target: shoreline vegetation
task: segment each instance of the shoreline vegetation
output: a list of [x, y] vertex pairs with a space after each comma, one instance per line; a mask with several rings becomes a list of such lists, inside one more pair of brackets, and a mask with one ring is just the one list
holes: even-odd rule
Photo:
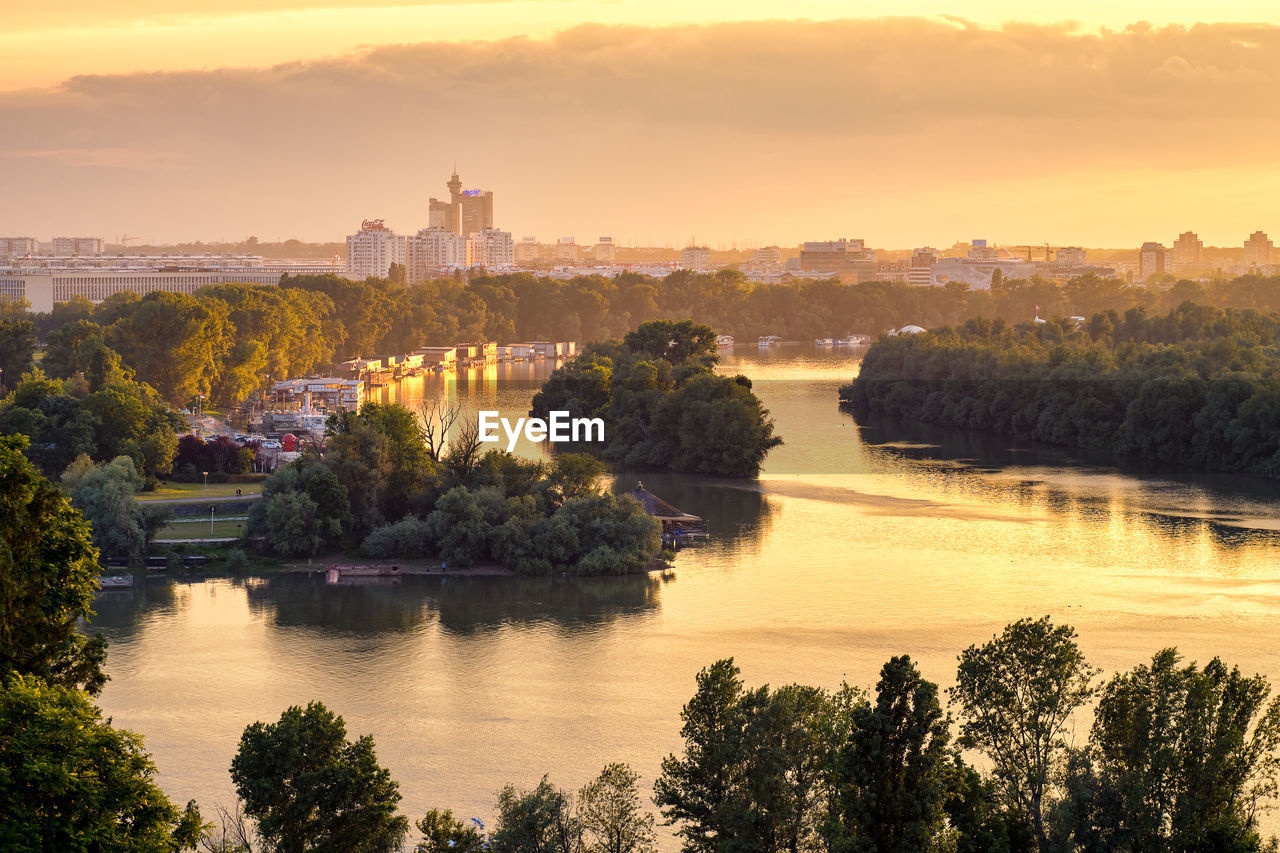
[[999, 320], [976, 320], [919, 334], [881, 338], [865, 354], [858, 377], [838, 391], [840, 403], [878, 415], [1119, 454], [1221, 472], [1280, 479], [1280, 311], [1265, 314], [1251, 309], [1221, 309], [1185, 302], [1164, 315], [1148, 316], [1141, 310], [1099, 312], [1083, 323], [1062, 319], [1012, 325]]
[[774, 424], [745, 376], [719, 376], [713, 370], [719, 359], [714, 329], [688, 321], [677, 322], [656, 321], [643, 324], [620, 340], [589, 343], [575, 359], [556, 369], [534, 396], [530, 413], [546, 418], [551, 411], [567, 411], [572, 418], [597, 418], [605, 423], [606, 445], [579, 444], [575, 449], [595, 453], [616, 464], [635, 469], [661, 469], [742, 478], [755, 478], [767, 453], [783, 441], [774, 434]]

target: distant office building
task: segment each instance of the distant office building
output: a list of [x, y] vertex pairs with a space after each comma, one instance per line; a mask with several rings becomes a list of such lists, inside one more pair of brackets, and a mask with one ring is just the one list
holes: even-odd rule
[[922, 286], [931, 284], [931, 279], [933, 266], [937, 263], [940, 257], [940, 251], [931, 247], [921, 247], [914, 250], [910, 259], [907, 280], [911, 285]]
[[612, 236], [600, 236], [592, 250], [592, 259], [595, 263], [605, 265], [613, 265], [616, 261], [616, 247]]
[[22, 257], [36, 254], [38, 248], [37, 239], [28, 237], [0, 237], [0, 256]]
[[884, 282], [908, 282], [911, 268], [909, 260], [882, 260], [877, 262], [876, 280]]
[[698, 272], [707, 272], [712, 270], [711, 252], [709, 248], [704, 246], [688, 246], [681, 250], [679, 268]]
[[562, 237], [557, 240], [554, 249], [554, 254], [553, 259], [555, 264], [560, 265], [567, 265], [577, 264], [580, 258], [579, 247], [576, 243], [574, 237]]
[[514, 265], [514, 242], [511, 232], [490, 228], [486, 228], [470, 235], [473, 265], [489, 268], [509, 266]]
[[54, 237], [52, 243], [52, 254], [56, 257], [69, 257], [99, 255], [103, 252], [103, 242], [102, 238], [86, 237]]
[[1030, 279], [1036, 272], [1036, 263], [1022, 259], [1006, 259], [984, 260], [968, 257], [964, 258], [940, 258], [931, 266], [929, 284], [933, 286], [944, 286], [952, 283], [963, 284], [974, 290], [989, 290], [998, 271], [1002, 280]]
[[369, 277], [387, 277], [392, 263], [406, 264], [406, 240], [385, 226], [382, 219], [364, 221], [358, 233], [347, 237], [347, 267], [349, 276], [357, 280]]
[[1172, 250], [1166, 248], [1158, 242], [1147, 242], [1142, 245], [1139, 253], [1138, 272], [1139, 279], [1145, 282], [1149, 276], [1157, 274], [1171, 273], [1173, 266]]
[[428, 208], [428, 226], [445, 228], [463, 236], [480, 232], [493, 227], [493, 192], [476, 189], [464, 189], [456, 170], [446, 184], [451, 195], [447, 201], [430, 197]]
[[837, 273], [844, 277], [855, 277], [859, 281], [873, 281], [879, 273], [875, 251], [866, 247], [863, 239], [842, 239], [835, 241], [811, 241], [803, 243], [799, 261], [799, 268], [802, 272]]
[[1061, 266], [1084, 266], [1087, 262], [1087, 251], [1081, 247], [1072, 246], [1070, 247], [1062, 247], [1057, 250], [1055, 259], [1057, 264]]
[[516, 264], [528, 267], [536, 266], [541, 257], [541, 246], [535, 237], [525, 236], [514, 248], [514, 259]]
[[1259, 230], [1254, 232], [1244, 244], [1244, 262], [1247, 267], [1267, 266], [1272, 263], [1274, 245], [1265, 232]]
[[998, 251], [993, 247], [989, 245], [987, 239], [975, 239], [971, 241], [970, 248], [967, 254], [968, 258], [979, 261], [993, 261], [998, 259]]
[[775, 274], [783, 271], [783, 256], [779, 246], [767, 246], [755, 250], [752, 256], [743, 267], [744, 271], [756, 274]]
[[419, 231], [406, 241], [407, 280], [412, 284], [458, 269], [465, 269], [471, 266], [473, 258], [469, 239], [443, 227], [433, 226]]
[[1178, 272], [1195, 269], [1202, 266], [1203, 258], [1203, 243], [1194, 232], [1188, 231], [1180, 234], [1178, 238], [1173, 244], [1172, 257], [1173, 271]]

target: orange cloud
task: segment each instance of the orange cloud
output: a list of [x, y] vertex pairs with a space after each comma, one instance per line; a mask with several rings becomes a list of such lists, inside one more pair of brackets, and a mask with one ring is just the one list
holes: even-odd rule
[[[499, 224], [523, 234], [613, 234], [637, 240], [793, 240], [849, 234], [905, 246], [987, 234], [999, 239], [1124, 243], [1182, 226], [1233, 233], [1268, 225], [1277, 118], [1268, 103], [1280, 80], [1280, 28], [1266, 25], [1148, 26], [1088, 32], [1068, 24], [985, 27], [959, 22], [892, 18], [861, 21], [740, 23], [659, 28], [582, 26], [545, 39], [386, 45], [336, 59], [284, 64], [270, 69], [75, 77], [54, 91], [0, 94], [0, 120], [9, 131], [0, 146], [15, 151], [170, 151], [166, 176], [151, 183], [114, 174], [111, 166], [50, 157], [4, 180], [18, 198], [52, 193], [106, 231], [161, 229], [174, 239], [220, 230], [335, 238], [373, 212], [405, 231], [425, 224], [425, 196], [435, 194], [454, 158], [467, 178], [497, 191]], [[126, 183], [137, 205], [113, 204]]]

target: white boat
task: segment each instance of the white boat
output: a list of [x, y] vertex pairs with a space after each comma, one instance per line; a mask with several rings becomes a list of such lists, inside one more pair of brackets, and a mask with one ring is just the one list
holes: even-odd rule
[[716, 344], [717, 348], [731, 348], [735, 346], [735, 339], [729, 335], [717, 335], [716, 340]]
[[825, 347], [833, 346], [837, 343], [835, 339], [829, 338], [817, 338], [814, 342], [816, 346]]
[[125, 575], [103, 576], [98, 577], [100, 590], [123, 589], [133, 588], [134, 583], [132, 574], [123, 574]]
[[769, 335], [771, 336], [761, 336], [758, 340], [758, 344], [760, 348], [768, 348], [778, 346], [781, 344], [781, 338], [778, 336]]

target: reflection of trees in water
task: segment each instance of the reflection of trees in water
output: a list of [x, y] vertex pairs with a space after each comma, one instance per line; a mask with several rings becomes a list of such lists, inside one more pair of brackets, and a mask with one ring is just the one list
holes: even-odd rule
[[633, 489], [638, 481], [644, 483], [647, 490], [680, 509], [704, 519], [713, 544], [737, 550], [756, 547], [772, 523], [773, 509], [756, 480], [738, 480], [665, 472], [643, 471], [616, 471], [612, 489], [616, 493], [624, 493]]
[[88, 634], [101, 631], [120, 639], [127, 639], [136, 631], [144, 616], [158, 615], [176, 612], [179, 606], [176, 593], [180, 585], [203, 582], [203, 578], [192, 580], [164, 576], [148, 578], [142, 570], [134, 570], [133, 573], [135, 584], [131, 589], [107, 590], [96, 594], [92, 608], [95, 616], [89, 621]]
[[[1231, 523], [1243, 517], [1273, 517], [1280, 500], [1280, 484], [1236, 475], [1201, 472], [1103, 452], [1032, 444], [983, 433], [957, 431], [912, 421], [902, 421], [855, 411], [853, 415], [860, 428], [862, 451], [875, 466], [894, 472], [932, 473], [937, 487], [1044, 512], [1099, 527], [1110, 524], [1117, 515], [1140, 522], [1173, 539], [1200, 539], [1207, 534], [1215, 546], [1226, 550], [1263, 545], [1280, 545], [1280, 531]], [[1044, 468], [1081, 474], [1079, 489], [1042, 479], [1014, 480], [1004, 476], [1009, 469]], [[1124, 480], [1124, 489], [1090, 477], [1098, 475]]]
[[569, 629], [606, 625], [616, 619], [657, 609], [661, 579], [648, 575], [607, 578], [558, 578], [405, 576], [399, 583], [375, 583], [328, 586], [320, 574], [281, 574], [255, 580], [246, 587], [251, 609], [279, 625], [368, 633], [408, 632], [436, 617], [446, 631], [467, 634], [493, 630], [507, 624], [550, 623]]

